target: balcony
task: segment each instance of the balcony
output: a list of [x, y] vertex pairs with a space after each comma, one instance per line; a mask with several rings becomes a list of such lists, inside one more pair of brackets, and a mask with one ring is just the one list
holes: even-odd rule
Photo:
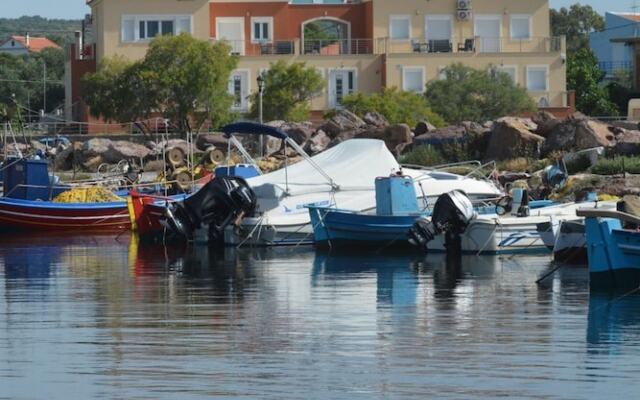
[[386, 53], [393, 54], [428, 53], [434, 54], [441, 53], [550, 53], [563, 51], [564, 47], [564, 37], [535, 37], [527, 39], [515, 39], [502, 37], [498, 38], [476, 37], [471, 37], [457, 38], [455, 37], [451, 39], [433, 40], [418, 39], [402, 40], [385, 39], [385, 44], [384, 48]]
[[[367, 39], [302, 40], [298, 38], [265, 42], [256, 42], [245, 40], [223, 40], [232, 47], [232, 53], [241, 56], [305, 55], [310, 56], [369, 55], [378, 54], [423, 54], [427, 55], [450, 54], [464, 54], [468, 55], [482, 53], [490, 54], [501, 53], [559, 53], [565, 51], [565, 42], [564, 37], [535, 37], [526, 39], [471, 37], [437, 40], [428, 40], [415, 38], [408, 40], [395, 40], [387, 38]], [[213, 44], [219, 40], [212, 38]]]

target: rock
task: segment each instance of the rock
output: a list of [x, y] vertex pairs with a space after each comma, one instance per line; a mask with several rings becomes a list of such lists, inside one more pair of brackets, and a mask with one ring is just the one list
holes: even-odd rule
[[428, 122], [425, 121], [421, 121], [417, 123], [415, 128], [414, 129], [415, 136], [417, 136], [422, 135], [435, 130], [437, 128]]
[[127, 141], [113, 141], [105, 152], [99, 155], [103, 158], [104, 162], [115, 164], [122, 160], [129, 159], [134, 159], [134, 161], [139, 162], [152, 154], [152, 151], [145, 146]]
[[487, 130], [492, 130], [494, 125], [494, 121], [485, 121], [481, 126]]
[[622, 121], [611, 121], [610, 125], [628, 130], [640, 130], [640, 122], [636, 121], [620, 120]]
[[363, 116], [363, 120], [366, 124], [377, 127], [385, 127], [389, 124], [386, 118], [381, 114], [377, 112], [368, 112]]
[[93, 138], [83, 143], [81, 150], [81, 154], [82, 162], [103, 154], [107, 152], [112, 143], [111, 139], [99, 138]]
[[387, 145], [390, 149], [394, 149], [397, 145], [402, 144], [409, 144], [413, 143], [413, 136], [412, 132], [410, 128], [407, 124], [395, 124], [387, 127], [384, 131], [384, 137], [383, 139]]
[[332, 138], [327, 148], [333, 147], [338, 144], [342, 142], [353, 138], [359, 133], [361, 133], [361, 131], [353, 130], [348, 130], [350, 131], [345, 131], [341, 132], [336, 136]]
[[532, 117], [532, 121], [537, 124], [537, 128], [535, 133], [546, 138], [549, 134], [560, 122], [554, 115], [547, 111], [540, 111]]
[[363, 120], [353, 113], [347, 110], [339, 110], [320, 128], [333, 139], [337, 138], [342, 132], [359, 130], [367, 125]]
[[300, 146], [304, 146], [307, 141], [311, 138], [315, 131], [313, 127], [310, 123], [303, 123], [299, 124], [292, 126], [285, 130], [286, 134]]
[[69, 170], [73, 169], [74, 158], [74, 154], [80, 155], [80, 153], [83, 147], [83, 144], [79, 142], [75, 142], [71, 145], [57, 152], [54, 161], [54, 165], [56, 170]]
[[85, 170], [93, 172], [97, 171], [97, 169], [100, 165], [104, 163], [104, 158], [100, 155], [95, 155], [97, 156], [92, 156], [84, 159], [81, 165]]
[[517, 118], [502, 118], [496, 122], [491, 134], [485, 158], [491, 160], [500, 160], [509, 159], [521, 156], [533, 156], [538, 154], [541, 145], [546, 140], [541, 136], [537, 135], [528, 130], [527, 125]]
[[463, 121], [458, 124], [458, 125], [464, 128], [467, 134], [483, 134], [485, 133], [489, 130], [477, 122], [471, 121]]
[[305, 147], [305, 151], [312, 154], [318, 153], [324, 151], [328, 146], [332, 139], [321, 129], [316, 131], [308, 141]]
[[525, 118], [509, 116], [504, 117], [500, 118], [495, 122], [509, 121], [507, 122], [516, 122], [520, 123], [525, 126], [526, 129], [532, 132], [536, 131], [538, 127], [536, 123], [530, 118]]
[[625, 155], [635, 155], [640, 154], [640, 131], [636, 130], [628, 130], [624, 129], [623, 132], [616, 136], [616, 141], [615, 150], [616, 154]]
[[465, 127], [460, 125], [449, 126], [435, 129], [429, 132], [413, 138], [414, 145], [427, 145], [439, 146], [445, 143], [450, 143], [464, 140], [467, 134], [467, 131]]
[[270, 136], [265, 136], [263, 140], [264, 140], [264, 148], [265, 146], [264, 153], [267, 154], [271, 154], [278, 151], [282, 148], [283, 141], [280, 139]]
[[614, 145], [615, 136], [609, 129], [608, 125], [589, 119], [577, 113], [561, 121], [549, 134], [542, 149], [544, 154], [554, 151], [566, 151], [579, 150], [602, 146], [606, 147], [610, 147]]
[[222, 133], [207, 133], [198, 135], [195, 142], [196, 144], [196, 148], [203, 151], [212, 146], [220, 149], [226, 152], [228, 140], [224, 137]]

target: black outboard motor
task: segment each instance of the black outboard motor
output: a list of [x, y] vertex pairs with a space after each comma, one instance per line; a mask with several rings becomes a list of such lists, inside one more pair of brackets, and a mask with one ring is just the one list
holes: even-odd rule
[[423, 218], [418, 219], [408, 233], [408, 241], [412, 244], [427, 249], [428, 243], [441, 233], [447, 233], [446, 243], [447, 247], [455, 240], [459, 241], [459, 237], [464, 231], [476, 215], [471, 202], [464, 192], [458, 190], [454, 190], [439, 196], [435, 204], [431, 219]]
[[235, 219], [251, 213], [255, 210], [257, 200], [255, 194], [242, 177], [217, 177], [208, 183], [195, 193], [182, 201], [171, 204], [165, 211], [166, 222], [170, 231], [180, 239], [191, 240], [196, 229], [205, 224], [209, 224], [209, 242], [216, 242], [223, 238], [224, 229]]

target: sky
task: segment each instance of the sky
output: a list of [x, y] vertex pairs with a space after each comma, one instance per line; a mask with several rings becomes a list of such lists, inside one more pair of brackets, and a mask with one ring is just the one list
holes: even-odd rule
[[[38, 15], [49, 18], [81, 19], [90, 10], [85, 4], [85, 0], [1, 0], [0, 17], [14, 18], [24, 15]], [[606, 11], [623, 11], [630, 12], [635, 1], [640, 8], [640, 0], [582, 0], [581, 4], [588, 4], [602, 14]], [[551, 7], [556, 8], [573, 4], [576, 0], [550, 0]]]

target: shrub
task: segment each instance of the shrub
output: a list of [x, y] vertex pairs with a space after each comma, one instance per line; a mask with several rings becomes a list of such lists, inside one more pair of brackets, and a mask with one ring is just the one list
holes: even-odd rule
[[524, 88], [515, 85], [507, 74], [493, 70], [476, 70], [458, 63], [444, 69], [445, 79], [432, 81], [427, 84], [425, 94], [431, 109], [441, 116], [450, 123], [457, 123], [463, 121], [471, 121], [482, 122], [488, 120], [493, 120], [505, 115], [535, 111], [535, 104]]
[[402, 156], [400, 160], [401, 164], [409, 164], [427, 166], [432, 166], [444, 163], [444, 161], [440, 152], [431, 145], [423, 145], [417, 147], [410, 152]]
[[523, 157], [520, 157], [501, 161], [497, 163], [497, 168], [502, 171], [515, 172], [534, 172], [542, 169], [549, 165], [550, 163], [548, 159], [537, 160], [532, 158]]
[[612, 175], [625, 173], [640, 174], [640, 157], [616, 157], [609, 159], [600, 159], [591, 169], [592, 173], [600, 175]]
[[588, 156], [582, 154], [569, 161], [565, 163], [566, 167], [568, 173], [573, 175], [574, 174], [587, 171], [591, 166], [591, 162]]
[[361, 117], [368, 112], [379, 112], [392, 124], [403, 123], [413, 126], [418, 122], [423, 121], [427, 121], [437, 127], [441, 127], [445, 125], [444, 120], [428, 106], [426, 99], [418, 93], [401, 91], [396, 88], [383, 89], [381, 93], [376, 93], [368, 95], [359, 92], [346, 96], [342, 101], [343, 106]]

